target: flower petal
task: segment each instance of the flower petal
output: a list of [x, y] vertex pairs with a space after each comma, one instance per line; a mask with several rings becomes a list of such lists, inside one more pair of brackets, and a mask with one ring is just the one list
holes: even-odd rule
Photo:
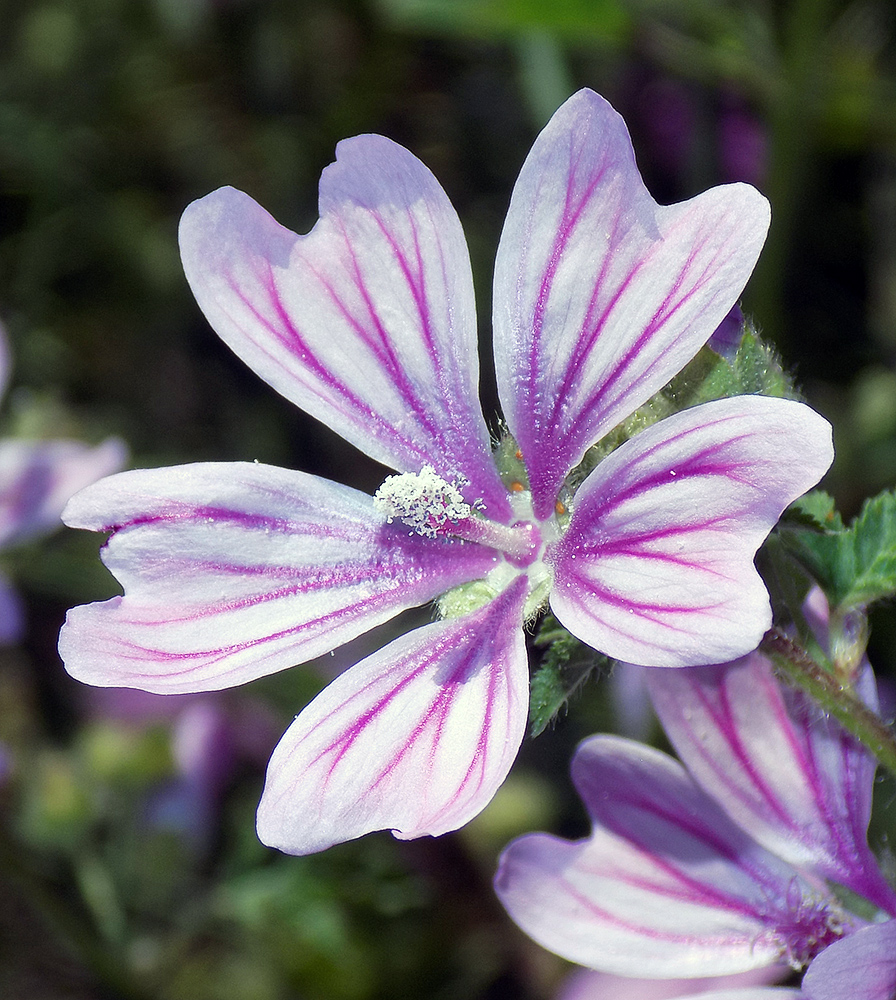
[[799, 989], [782, 987], [757, 987], [743, 989], [739, 988], [707, 993], [691, 994], [685, 997], [681, 997], [680, 1000], [718, 1000], [805, 1000], [804, 995]]
[[656, 711], [672, 744], [696, 781], [723, 807], [730, 817], [764, 846], [797, 867], [812, 868], [896, 914], [896, 895], [883, 877], [866, 841], [875, 767], [874, 758], [803, 693], [781, 688], [766, 657], [756, 653], [732, 664], [679, 671], [646, 670], [647, 682]]
[[704, 404], [668, 417], [624, 443], [595, 469], [575, 495], [570, 527], [553, 549], [556, 576], [550, 604], [561, 623], [583, 641], [619, 660], [653, 666], [685, 666], [730, 661], [756, 647], [772, 621], [766, 589], [751, 560], [786, 505], [816, 483], [827, 469], [833, 457], [830, 424], [802, 403], [759, 396], [741, 396]]
[[697, 353], [736, 302], [758, 258], [769, 223], [768, 202], [750, 186], [739, 184], [717, 187], [677, 206], [657, 206], [642, 183], [625, 123], [605, 100], [585, 89], [563, 104], [537, 139], [516, 183], [496, 262], [494, 298], [495, 353], [500, 396], [508, 424], [524, 455], [538, 517], [550, 515], [562, 480], [590, 446], [655, 393]]
[[542, 834], [524, 836], [505, 849], [496, 880], [496, 891], [513, 919], [540, 944], [574, 962], [618, 975], [686, 978], [735, 973], [787, 961], [789, 947], [799, 948], [803, 935], [823, 934], [828, 914], [812, 900], [811, 892], [792, 868], [765, 851], [734, 824], [672, 758], [652, 748], [617, 737], [594, 737], [582, 744], [573, 761], [573, 778], [595, 823], [591, 838], [573, 843]]
[[783, 1000], [799, 997], [799, 991], [766, 987], [770, 983], [782, 979], [790, 970], [781, 968], [765, 968], [735, 975], [694, 979], [647, 979], [619, 977], [589, 969], [578, 969], [568, 977], [555, 1000], [690, 1000], [698, 996], [703, 1000], [717, 1000], [721, 997], [730, 997], [734, 1000]]
[[320, 182], [320, 221], [307, 236], [298, 236], [278, 224], [246, 194], [225, 187], [190, 205], [181, 219], [180, 240], [184, 270], [199, 304], [220, 337], [270, 385], [374, 458], [401, 471], [417, 472], [428, 463], [447, 481], [462, 473], [470, 482], [468, 500], [483, 499], [493, 518], [509, 517], [508, 503], [491, 459], [489, 437], [478, 401], [477, 333], [470, 263], [460, 222], [444, 191], [426, 167], [404, 148], [379, 135], [363, 135], [339, 143], [336, 162], [325, 169]]
[[0, 442], [0, 546], [7, 547], [60, 527], [62, 510], [71, 496], [89, 484], [120, 469], [126, 460], [126, 449], [120, 440], [110, 439], [95, 447], [77, 441], [8, 439]]
[[339, 676], [297, 718], [273, 753], [258, 814], [259, 839], [290, 854], [307, 854], [376, 830], [390, 829], [401, 839], [440, 834], [459, 828], [482, 810], [505, 778], [523, 738], [528, 708], [528, 676], [525, 644], [520, 624], [526, 587], [519, 577], [501, 596], [471, 615], [429, 625], [403, 636]]
[[404, 526], [386, 524], [367, 495], [315, 477], [254, 463], [206, 464], [119, 474], [80, 493], [65, 510], [66, 522], [74, 527], [114, 531], [104, 551], [104, 561], [124, 586], [125, 596], [71, 610], [60, 638], [60, 652], [70, 673], [81, 681], [102, 686], [131, 686], [162, 693], [189, 692], [233, 686], [323, 654], [411, 607], [426, 602], [456, 584], [483, 576], [497, 562], [494, 551], [474, 544], [410, 534]]
[[818, 955], [811, 964], [803, 979], [802, 991], [807, 1000], [892, 1000], [896, 993], [896, 920], [867, 927], [833, 944]]

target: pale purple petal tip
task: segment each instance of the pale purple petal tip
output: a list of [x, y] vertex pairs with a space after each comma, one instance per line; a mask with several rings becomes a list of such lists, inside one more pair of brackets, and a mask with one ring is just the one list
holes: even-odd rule
[[802, 403], [759, 396], [742, 396], [708, 403], [673, 415], [628, 440], [594, 470], [576, 494], [569, 529], [548, 554], [556, 569], [550, 605], [562, 624], [583, 641], [618, 660], [652, 666], [675, 667], [731, 661], [755, 648], [772, 621], [767, 591], [752, 562], [756, 551], [788, 504], [818, 481], [834, 458], [829, 423]]
[[459, 828], [484, 808], [506, 776], [523, 737], [528, 709], [528, 674], [524, 639], [519, 624], [526, 587], [521, 578], [491, 603], [469, 616], [426, 626], [400, 638], [339, 676], [300, 714], [272, 754], [256, 827], [262, 842], [291, 854], [308, 854], [377, 830], [390, 830], [402, 839], [441, 834]]
[[799, 1000], [805, 996], [799, 989], [779, 987], [756, 987], [743, 989], [737, 988], [696, 994], [692, 993], [681, 997], [680, 1000]]
[[707, 346], [728, 361], [733, 361], [743, 337], [744, 329], [744, 315], [739, 304], [735, 304], [716, 329], [709, 339]]

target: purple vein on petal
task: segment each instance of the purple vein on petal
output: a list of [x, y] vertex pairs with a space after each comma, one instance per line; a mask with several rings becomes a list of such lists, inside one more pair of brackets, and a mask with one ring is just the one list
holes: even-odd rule
[[185, 270], [201, 306], [221, 337], [275, 388], [376, 459], [402, 471], [416, 471], [428, 463], [449, 479], [463, 474], [475, 499], [483, 499], [492, 517], [504, 521], [510, 514], [506, 496], [491, 460], [489, 437], [477, 398], [476, 324], [469, 261], [459, 220], [438, 183], [414, 156], [381, 136], [362, 136], [339, 144], [336, 161], [322, 173], [319, 220], [310, 233], [298, 237], [279, 226], [245, 194], [223, 188], [187, 209], [180, 231]]
[[[736, 821], [766, 847], [796, 865], [813, 867], [892, 913], [896, 896], [883, 879], [866, 842], [867, 813], [857, 803], [866, 802], [873, 774], [861, 750], [841, 728], [819, 714], [800, 693], [783, 692], [764, 657], [753, 654], [730, 665], [701, 668], [677, 676], [648, 670], [647, 681], [658, 711], [671, 740], [696, 777]], [[773, 759], [764, 751], [767, 745], [775, 747]]]
[[[468, 681], [479, 667], [475, 662], [476, 651], [470, 650], [441, 681], [406, 742], [383, 766], [370, 782], [370, 788], [375, 789], [398, 768], [419, 742], [428, 740], [433, 749], [437, 746], [453, 704], [457, 688]], [[324, 783], [324, 789], [345, 756], [369, 726], [377, 720], [384, 709], [423, 675], [437, 667], [442, 657], [442, 650], [437, 648], [424, 658], [413, 672], [402, 676], [400, 667], [392, 671], [399, 676], [391, 690], [368, 707], [352, 726], [309, 761], [310, 767], [327, 757], [332, 756]], [[462, 783], [463, 788], [476, 769], [483, 773], [489, 751], [484, 736], [479, 739], [476, 752], [473, 756]], [[485, 716], [490, 717], [495, 698], [495, 678], [489, 685], [485, 708]], [[358, 691], [358, 698], [362, 701], [366, 688]]]
[[[648, 966], [656, 977], [724, 974], [765, 966], [780, 960], [783, 944], [775, 925], [780, 915], [772, 901], [779, 900], [794, 872], [784, 867], [767, 888], [756, 884], [738, 863], [721, 862], [709, 868], [704, 880], [681, 879], [679, 869], [661, 866], [664, 843], [658, 851], [644, 850], [597, 822], [589, 839], [572, 843], [539, 833], [519, 838], [504, 851], [495, 883], [497, 893], [515, 921], [541, 944], [578, 963], [627, 976], [640, 975]], [[694, 871], [703, 867], [698, 859]], [[733, 877], [730, 888], [723, 885]]]
[[390, 828], [402, 838], [448, 831], [475, 815], [490, 799], [514, 758], [525, 727], [527, 676], [525, 646], [519, 625], [526, 584], [520, 577], [505, 592], [484, 608], [464, 618], [439, 622], [403, 636], [341, 675], [297, 718], [274, 753], [259, 813], [259, 834], [266, 843], [300, 854], [374, 830]]
[[744, 184], [715, 189], [679, 206], [662, 207], [653, 202], [640, 179], [626, 128], [612, 109], [597, 96], [583, 90], [564, 105], [537, 140], [518, 180], [499, 250], [495, 289], [495, 323], [499, 386], [505, 413], [526, 459], [536, 516], [547, 516], [561, 481], [590, 445], [655, 392], [693, 356], [736, 299], [758, 254], [768, 222], [767, 203]]
[[[395, 431], [374, 410], [318, 360], [310, 344], [284, 306], [278, 291], [272, 268], [268, 267], [268, 279], [261, 279], [266, 286], [285, 335], [267, 321], [254, 304], [242, 296], [232, 275], [225, 275], [234, 294], [241, 297], [245, 306], [274, 339], [293, 353], [299, 353], [305, 366], [314, 378], [340, 399], [347, 413], [370, 422], [371, 434], [378, 439], [388, 440]], [[369, 308], [371, 321], [380, 335], [381, 345], [372, 340], [363, 324], [354, 316], [329, 282], [306, 260], [307, 265], [358, 338], [370, 351], [382, 371], [406, 398], [409, 408], [430, 435], [437, 436], [439, 432], [408, 382], [402, 366], [398, 364], [359, 274], [357, 286]], [[408, 444], [421, 465], [430, 460], [428, 450], [409, 440]], [[331, 399], [311, 382], [304, 382], [305, 391], [324, 401]], [[256, 347], [286, 373], [287, 369], [256, 339]]]
[[[643, 938], [688, 946], [694, 944], [694, 934], [669, 928], [662, 929], [624, 917], [620, 913], [604, 908], [592, 897], [577, 889], [571, 881], [561, 876], [560, 880], [564, 893], [572, 898], [593, 917], [601, 921], [629, 931]], [[613, 878], [618, 884], [641, 888], [651, 893], [656, 888], [647, 881], [640, 881], [633, 877], [625, 877], [614, 871]], [[742, 935], [726, 935], [721, 931], [712, 937], [701, 937], [701, 945], [721, 945], [742, 940]], [[696, 901], [687, 893], [683, 893], [680, 898], [689, 902]], [[674, 898], [669, 892], [664, 890], [662, 895]], [[730, 908], [742, 914], [742, 910], [735, 906]]]
[[[644, 396], [640, 386], [651, 381], [655, 370], [662, 365], [662, 355], [657, 355], [647, 368], [633, 377], [628, 373], [656, 334], [681, 308], [690, 296], [700, 289], [714, 274], [719, 262], [707, 263], [701, 276], [678, 297], [685, 275], [689, 273], [691, 264], [705, 243], [705, 238], [695, 243], [668, 293], [658, 306], [652, 318], [628, 350], [602, 378], [600, 394], [596, 394], [582, 411], [580, 419], [589, 420], [596, 418], [600, 411], [607, 411], [624, 395]], [[591, 350], [617, 304], [636, 276], [642, 271], [649, 268], [661, 244], [657, 242], [647, 250], [623, 282], [587, 335], [581, 340], [574, 358], [568, 366], [566, 376], [557, 393], [557, 403], [573, 391], [573, 386], [580, 378], [584, 358]], [[674, 226], [663, 235], [665, 239], [674, 236]], [[612, 391], [617, 385], [621, 387], [616, 395]]]
[[402, 525], [387, 524], [367, 495], [314, 477], [253, 463], [209, 464], [120, 474], [80, 493], [65, 511], [71, 526], [113, 531], [103, 550], [103, 560], [124, 587], [124, 597], [72, 610], [61, 641], [69, 671], [80, 679], [104, 685], [129, 685], [151, 690], [207, 690], [245, 681], [323, 654], [407, 609], [424, 603], [455, 586], [484, 576], [496, 565], [497, 553], [476, 543], [414, 535]]

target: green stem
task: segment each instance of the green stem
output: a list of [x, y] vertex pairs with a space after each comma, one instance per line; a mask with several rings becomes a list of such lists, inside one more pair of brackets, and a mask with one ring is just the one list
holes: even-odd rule
[[797, 644], [777, 629], [771, 629], [765, 636], [759, 649], [772, 660], [780, 676], [792, 686], [807, 692], [823, 710], [834, 716], [847, 731], [867, 747], [883, 767], [896, 776], [896, 737], [890, 728], [858, 698], [852, 689], [844, 685], [831, 673], [820, 666]]
[[521, 35], [517, 43], [517, 50], [521, 84], [536, 128], [541, 129], [560, 105], [570, 96], [574, 88], [567, 66], [563, 49], [557, 39], [547, 32], [534, 30]]

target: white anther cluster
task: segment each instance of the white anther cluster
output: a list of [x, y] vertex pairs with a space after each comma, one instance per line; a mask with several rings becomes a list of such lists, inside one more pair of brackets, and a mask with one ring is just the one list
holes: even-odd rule
[[435, 537], [446, 523], [457, 523], [471, 516], [472, 508], [464, 499], [458, 487], [458, 481], [449, 482], [440, 477], [431, 465], [425, 465], [419, 473], [405, 473], [389, 476], [374, 494], [374, 507], [386, 517], [389, 524], [397, 519], [411, 527], [418, 534], [429, 537]]

